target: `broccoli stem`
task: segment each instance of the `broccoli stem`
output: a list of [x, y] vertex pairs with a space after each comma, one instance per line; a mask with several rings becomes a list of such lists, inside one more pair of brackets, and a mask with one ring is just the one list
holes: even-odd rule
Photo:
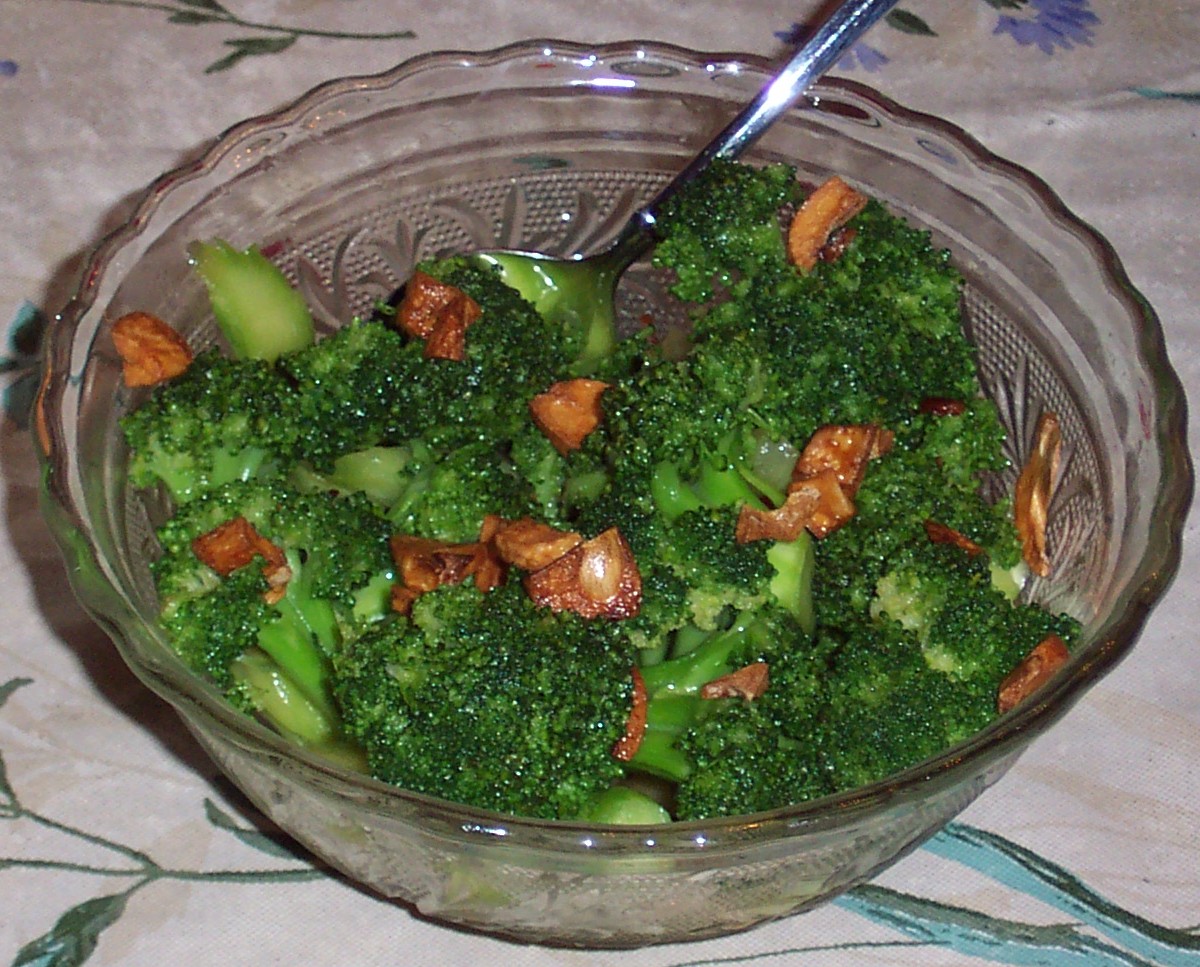
[[672, 522], [687, 512], [701, 508], [703, 504], [698, 496], [682, 479], [677, 466], [669, 461], [662, 461], [655, 467], [650, 486], [651, 496], [659, 510], [668, 521]]
[[677, 629], [671, 643], [671, 657], [677, 658], [687, 654], [699, 647], [715, 633], [710, 629], [704, 629], [689, 624]]
[[756, 507], [762, 507], [762, 501], [759, 495], [734, 465], [719, 469], [715, 464], [708, 463], [703, 466], [698, 479], [693, 486], [696, 493], [705, 506], [712, 507], [731, 506], [746, 503]]
[[787, 497], [786, 491], [775, 486], [762, 476], [743, 463], [738, 463], [735, 468], [746, 484], [758, 495], [765, 499], [772, 506], [779, 506], [783, 504]]
[[327, 690], [330, 671], [328, 659], [315, 645], [307, 625], [294, 605], [286, 604], [285, 597], [280, 617], [262, 626], [257, 635], [257, 645], [273, 659], [300, 691], [314, 704], [328, 703]]
[[603, 492], [610, 482], [609, 474], [601, 470], [592, 470], [568, 476], [563, 486], [561, 500], [564, 507], [573, 508], [587, 503], [593, 500]]
[[637, 751], [630, 762], [630, 768], [679, 783], [691, 775], [693, 767], [691, 760], [678, 749], [676, 744], [682, 735], [698, 720], [702, 702], [697, 693], [689, 694], [660, 693], [648, 703], [646, 728]]
[[734, 670], [742, 658], [757, 656], [767, 644], [767, 628], [753, 615], [740, 614], [729, 629], [711, 634], [685, 653], [641, 670], [647, 693], [647, 725], [641, 744], [630, 762], [631, 768], [674, 781], [681, 781], [691, 775], [692, 763], [676, 746], [677, 740], [703, 716], [705, 703], [699, 694], [703, 685]]
[[815, 617], [812, 599], [812, 585], [814, 565], [813, 540], [807, 532], [802, 532], [796, 540], [788, 542], [777, 541], [767, 550], [767, 559], [776, 572], [769, 585], [770, 590], [780, 604], [794, 616], [806, 633], [812, 634], [815, 629]]
[[757, 479], [748, 469], [738, 464], [719, 466], [713, 462], [707, 462], [701, 468], [696, 480], [689, 483], [683, 479], [678, 467], [670, 461], [663, 461], [655, 466], [650, 483], [651, 496], [657, 508], [668, 521], [672, 522], [685, 513], [702, 508], [716, 508], [745, 504], [762, 508], [764, 492], [773, 499], [776, 495], [773, 488], [758, 485]]
[[230, 671], [235, 682], [241, 685], [250, 701], [272, 725], [282, 733], [305, 745], [323, 745], [334, 740], [338, 731], [336, 715], [326, 703], [314, 703], [305, 692], [267, 653], [257, 648], [250, 648], [231, 664]]
[[391, 612], [391, 593], [397, 577], [389, 570], [380, 573], [371, 578], [369, 582], [355, 592], [352, 613], [354, 620], [364, 623], [380, 619]]
[[234, 354], [240, 358], [273, 360], [282, 354], [307, 347], [315, 341], [314, 323], [305, 300], [290, 284], [281, 271], [263, 255], [255, 245], [241, 252], [223, 240], [208, 242], [194, 242], [187, 248], [191, 262], [206, 286], [215, 318]]
[[732, 670], [731, 660], [736, 660], [737, 655], [756, 651], [766, 644], [766, 630], [762, 623], [752, 615], [743, 613], [738, 615], [729, 629], [717, 632], [687, 653], [660, 663], [642, 671], [648, 698], [652, 703], [658, 694], [696, 694], [704, 684]]
[[601, 793], [589, 806], [579, 818], [584, 821], [601, 824], [622, 825], [658, 824], [671, 822], [671, 817], [665, 808], [648, 795], [624, 785], [615, 785]]
[[306, 465], [300, 465], [291, 473], [294, 484], [305, 491], [334, 490], [341, 492], [361, 492], [378, 505], [387, 507], [394, 504], [404, 496], [410, 483], [405, 473], [412, 461], [412, 454], [407, 447], [370, 447], [339, 456], [328, 474], [318, 473]]

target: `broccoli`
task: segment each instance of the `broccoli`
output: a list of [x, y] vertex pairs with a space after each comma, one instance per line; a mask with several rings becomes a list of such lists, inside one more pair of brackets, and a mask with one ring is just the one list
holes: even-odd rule
[[193, 265], [206, 286], [216, 321], [237, 357], [272, 360], [284, 353], [310, 345], [315, 337], [314, 324], [308, 308], [301, 295], [291, 287], [283, 273], [254, 246], [242, 251], [221, 240], [209, 242], [195, 242], [187, 249]]
[[[396, 616], [377, 624], [349, 644], [335, 659], [337, 697], [351, 735], [363, 745], [373, 775], [409, 789], [490, 810], [544, 818], [576, 818], [591, 810], [623, 771], [612, 752], [630, 710], [632, 657], [616, 623], [594, 623], [570, 614], [555, 615], [532, 604], [516, 579], [483, 595], [470, 582], [443, 587], [417, 598], [410, 618]], [[519, 640], [519, 649], [504, 645]]]
[[[708, 580], [724, 594], [701, 620], [694, 611], [673, 625], [671, 644], [648, 654], [662, 663], [644, 668], [649, 695], [646, 739], [630, 765], [676, 781], [675, 814], [682, 819], [762, 809], [859, 785], [929, 757], [978, 730], [994, 717], [997, 682], [1047, 633], [1074, 636], [1077, 623], [1012, 601], [1010, 573], [1019, 556], [1006, 502], [989, 505], [980, 495], [982, 476], [1004, 470], [1003, 434], [994, 406], [979, 396], [972, 352], [961, 332], [958, 277], [928, 238], [870, 203], [854, 221], [855, 239], [838, 260], [802, 275], [786, 264], [779, 232], [737, 232], [736, 212], [757, 210], [766, 192], [776, 206], [796, 199], [774, 188], [780, 172], [772, 167], [749, 190], [741, 177], [719, 167], [704, 186], [704, 204], [681, 205], [664, 218], [656, 262], [677, 272], [676, 295], [707, 304], [698, 308], [689, 355], [668, 359], [649, 350], [606, 400], [605, 445], [622, 457], [608, 472], [628, 503], [654, 509], [663, 520], [651, 560], [670, 562], [693, 596]], [[893, 450], [871, 465], [856, 496], [855, 519], [822, 541], [762, 542], [756, 552], [776, 573], [756, 601], [736, 598], [741, 571], [731, 568], [732, 551], [716, 557], [689, 523], [720, 508], [779, 504], [798, 449], [818, 427], [831, 423], [877, 423], [895, 434]], [[756, 699], [698, 700], [689, 690], [747, 660], [766, 660], [772, 676], [767, 693]], [[775, 614], [789, 604], [791, 624], [777, 622], [774, 637], [791, 645], [755, 650], [742, 644], [748, 617]], [[978, 557], [930, 541], [926, 520], [954, 528], [982, 548]], [[925, 409], [931, 398], [955, 401], [945, 414]], [[939, 629], [922, 640], [909, 623]], [[712, 625], [736, 615], [727, 631]], [[719, 252], [711, 263], [695, 253]]]
[[[279, 481], [233, 482], [185, 504], [158, 532], [163, 553], [152, 566], [160, 601], [160, 619], [182, 660], [213, 679], [243, 706], [266, 711], [261, 698], [264, 667], [278, 683], [278, 695], [295, 694], [311, 712], [288, 724], [287, 731], [308, 742], [324, 741], [338, 733], [338, 720], [330, 692], [330, 657], [387, 611], [387, 591], [393, 579], [388, 542], [391, 528], [364, 496], [295, 492]], [[236, 518], [244, 518], [256, 532], [282, 552], [289, 575], [282, 597], [268, 603], [269, 585], [261, 556], [223, 576], [197, 555], [196, 540]], [[238, 671], [260, 671], [248, 685]]]
[[610, 274], [596, 272], [592, 266], [581, 263], [532, 259], [522, 255], [511, 256], [505, 253], [489, 253], [478, 257], [478, 262], [496, 268], [502, 281], [527, 302], [539, 316], [560, 328], [554, 343], [562, 348], [571, 361], [567, 371], [574, 375], [587, 375], [604, 366], [617, 349], [617, 333], [612, 297], [616, 279]]
[[[792, 168], [717, 163], [660, 216], [654, 259], [693, 322], [685, 344], [657, 342], [648, 329], [619, 340], [609, 295], [615, 280], [582, 265], [496, 256], [428, 260], [420, 271], [478, 306], [455, 353], [440, 354], [403, 313], [401, 297], [317, 341], [262, 256], [216, 243], [192, 249], [235, 360], [206, 353], [124, 420], [133, 482], [165, 484], [176, 511], [159, 533], [163, 554], [154, 566], [164, 624], [181, 656], [242, 706], [289, 734], [408, 789], [499, 812], [608, 823], [660, 822], [763, 810], [867, 784], [937, 754], [994, 719], [998, 682], [1047, 634], [1073, 643], [1080, 626], [1020, 599], [1021, 555], [1008, 503], [982, 494], [1007, 467], [1000, 415], [980, 393], [973, 352], [960, 327], [960, 278], [930, 236], [867, 201], [829, 257], [801, 269], [789, 262], [784, 222], [805, 197]], [[499, 565], [497, 528], [526, 517], [572, 547], [616, 527], [637, 566], [637, 605], [615, 617], [583, 618], [510, 559]], [[804, 462], [815, 433], [867, 426], [880, 442], [839, 492], [851, 509], [828, 528], [806, 524], [747, 535], [741, 523], [792, 509], [788, 493], [809, 485]], [[556, 384], [587, 375], [595, 395], [586, 432], [566, 445], [531, 416], [531, 402]], [[196, 540], [232, 518], [244, 518], [264, 541], [250, 561], [219, 572], [198, 556]], [[429, 574], [397, 549], [430, 546]]]
[[682, 820], [764, 811], [786, 803], [816, 798], [834, 791], [829, 770], [820, 753], [837, 735], [837, 721], [829, 723], [824, 683], [830, 674], [824, 654], [812, 641], [800, 647], [773, 653], [769, 662], [770, 684], [764, 695], [752, 701], [734, 697], [703, 701], [703, 716], [677, 739], [678, 754], [689, 766], [675, 789], [674, 815]]
[[164, 386], [122, 420], [122, 428], [131, 453], [128, 472], [133, 485], [147, 488], [161, 481], [176, 501], [182, 503], [232, 481], [281, 476], [296, 462], [300, 426], [290, 418], [280, 418], [296, 405], [294, 389], [271, 364], [256, 360], [234, 360], [209, 352], [199, 355], [184, 374]]
[[[361, 450], [392, 445], [406, 436], [394, 431], [394, 423], [405, 408], [396, 401], [408, 387], [409, 373], [421, 365], [420, 344], [406, 340], [398, 331], [377, 321], [354, 321], [327, 337], [279, 359], [278, 367], [295, 388], [295, 409], [287, 414], [286, 421], [300, 427], [303, 457], [317, 472], [328, 472], [336, 459]], [[430, 367], [430, 378], [445, 374], [440, 367]]]
[[801, 199], [793, 168], [779, 163], [758, 169], [717, 159], [703, 172], [689, 190], [673, 198], [660, 217], [662, 238], [654, 252], [655, 263], [672, 268], [677, 276], [671, 292], [686, 302], [705, 303], [714, 296], [717, 288], [746, 291], [750, 279], [765, 273], [788, 271], [780, 227], [780, 209]]
[[713, 700], [704, 700], [699, 693], [703, 686], [748, 664], [770, 659], [776, 650], [786, 651], [799, 638], [798, 629], [791, 625], [785, 613], [767, 606], [755, 613], [743, 613], [731, 616], [726, 627], [709, 631], [694, 626], [675, 636], [675, 656], [641, 669], [647, 695], [647, 720], [644, 738], [630, 762], [632, 768], [677, 782], [685, 779], [694, 772], [694, 764], [679, 747], [680, 739], [699, 723], [713, 706]]

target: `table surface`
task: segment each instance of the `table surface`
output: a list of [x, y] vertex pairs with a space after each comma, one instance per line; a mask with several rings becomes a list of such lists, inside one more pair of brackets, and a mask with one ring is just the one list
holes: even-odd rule
[[[216, 773], [170, 711], [129, 675], [104, 635], [74, 602], [36, 503], [37, 474], [26, 427], [41, 330], [68, 294], [87, 250], [128, 211], [144, 185], [235, 121], [279, 106], [328, 77], [381, 70], [418, 53], [552, 36], [588, 42], [648, 38], [708, 49], [774, 53], [813, 16], [817, 3], [529, 0], [426, 6], [391, 0], [0, 0], [0, 327], [2, 517], [0, 644], [0, 961], [16, 964], [331, 964], [712, 965], [1200, 964], [1200, 651], [1195, 646], [1195, 589], [1200, 570], [1194, 517], [1187, 526], [1181, 572], [1132, 654], [952, 827], [864, 888], [810, 913], [720, 940], [618, 953], [566, 951], [520, 946], [431, 924], [271, 846], [263, 820]], [[1200, 391], [1200, 319], [1195, 308], [1200, 131], [1200, 2], [1164, 0], [906, 0], [837, 67], [914, 109], [942, 115], [1046, 180], [1073, 210], [1108, 237], [1161, 319], [1171, 357], [1189, 391]]]

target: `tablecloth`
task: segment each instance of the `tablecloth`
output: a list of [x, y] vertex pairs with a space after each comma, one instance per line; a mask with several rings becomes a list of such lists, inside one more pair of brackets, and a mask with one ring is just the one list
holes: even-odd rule
[[[506, 964], [555, 967], [726, 965], [1200, 964], [1200, 654], [1195, 637], [1200, 551], [1194, 514], [1187, 524], [1181, 573], [1130, 656], [946, 831], [867, 885], [820, 909], [720, 940], [615, 953], [528, 947], [440, 926], [362, 890], [281, 846], [261, 817], [221, 779], [169, 710], [131, 676], [104, 635], [72, 600], [59, 557], [36, 510], [37, 474], [26, 425], [41, 332], [69, 293], [87, 250], [126, 213], [144, 185], [238, 119], [277, 107], [331, 76], [380, 70], [421, 52], [555, 36], [586, 42], [648, 38], [706, 49], [777, 53], [812, 20], [818, 4], [711, 0], [530, 0], [429, 4], [378, 0], [0, 0], [0, 375], [4, 406], [0, 431], [3, 592], [0, 596], [0, 962], [37, 965], [400, 964]], [[1107, 235], [1162, 320], [1171, 357], [1190, 393], [1200, 392], [1200, 314], [1196, 312], [1197, 192], [1200, 182], [1200, 5], [1194, 0], [906, 0], [836, 67], [912, 108], [944, 116], [1047, 181], [1072, 209]]]

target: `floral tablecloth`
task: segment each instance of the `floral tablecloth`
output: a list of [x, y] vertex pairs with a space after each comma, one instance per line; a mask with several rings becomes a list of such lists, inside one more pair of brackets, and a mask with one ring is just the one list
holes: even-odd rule
[[[353, 886], [291, 850], [216, 772], [168, 709], [131, 677], [102, 633], [70, 598], [60, 560], [37, 513], [35, 465], [26, 427], [41, 332], [69, 291], [88, 248], [126, 213], [143, 185], [242, 116], [268, 111], [331, 76], [384, 69], [414, 54], [441, 48], [483, 48], [530, 37], [558, 36], [590, 43], [639, 37], [716, 50], [776, 51], [806, 28], [818, 4], [709, 0], [527, 0], [421, 5], [389, 0], [0, 0], [0, 327], [3, 594], [0, 602], [0, 962], [43, 965], [339, 964], [704, 965], [1200, 964], [1200, 662], [1194, 609], [1200, 564], [1194, 520], [1188, 527], [1181, 574], [1134, 652], [953, 826], [873, 882], [823, 908], [731, 938], [613, 954], [524, 947], [432, 924]], [[1109, 236], [1163, 322], [1172, 357], [1190, 391], [1200, 392], [1200, 318], [1195, 305], [1200, 176], [1200, 4], [1193, 0], [906, 0], [837, 67], [913, 108], [945, 116], [1048, 181], [1074, 210]]]

